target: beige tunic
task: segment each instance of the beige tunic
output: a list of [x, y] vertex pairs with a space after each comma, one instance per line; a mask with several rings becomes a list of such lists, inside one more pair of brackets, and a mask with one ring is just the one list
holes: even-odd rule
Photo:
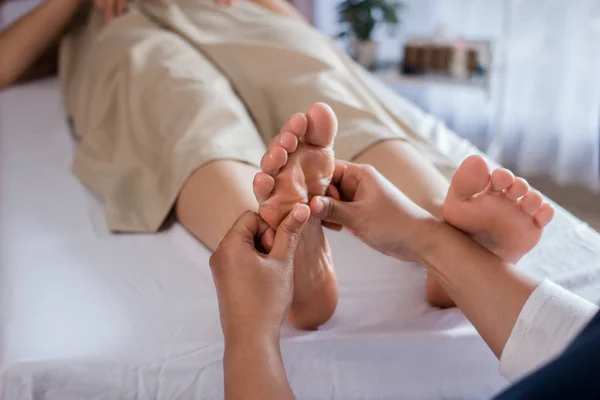
[[61, 47], [61, 77], [66, 103], [80, 141], [74, 157], [74, 171], [81, 181], [105, 201], [109, 227], [116, 231], [152, 232], [158, 229], [171, 209], [183, 184], [193, 171], [208, 162], [219, 159], [232, 159], [258, 166], [269, 140], [276, 135], [286, 119], [297, 112], [305, 112], [312, 103], [321, 101], [330, 105], [339, 117], [339, 131], [334, 148], [337, 158], [349, 160], [376, 142], [387, 139], [398, 139], [420, 141], [426, 157], [440, 157], [432, 147], [423, 146], [423, 139], [403, 125], [367, 87], [357, 66], [337, 48], [331, 40], [303, 22], [275, 15], [251, 2], [239, 2], [235, 7], [220, 7], [211, 0], [146, 0], [131, 6], [127, 14], [104, 25], [99, 12], [91, 11], [81, 25], [65, 38]]

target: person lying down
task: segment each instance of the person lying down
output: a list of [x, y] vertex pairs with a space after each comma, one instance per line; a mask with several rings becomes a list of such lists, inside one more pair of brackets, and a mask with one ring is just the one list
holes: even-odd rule
[[[515, 269], [509, 260], [517, 260], [535, 246], [544, 227], [552, 217], [552, 208], [506, 169], [489, 170], [482, 156], [475, 155], [466, 159], [454, 174], [443, 208], [443, 220], [437, 218], [413, 202], [373, 167], [334, 159], [332, 149], [337, 127], [335, 115], [327, 105], [318, 102], [305, 114], [295, 114], [284, 125], [267, 150], [254, 182], [254, 190], [259, 206], [258, 213], [248, 211], [238, 218], [211, 257], [210, 264], [217, 290], [224, 341], [224, 390], [226, 399], [249, 398], [294, 399], [285, 373], [279, 341], [281, 325], [290, 306], [298, 270], [295, 264], [300, 252], [312, 251], [303, 229], [311, 229], [311, 214], [332, 229], [346, 228], [373, 249], [397, 259], [419, 261], [440, 281], [500, 361], [500, 373], [511, 381], [519, 381], [494, 398], [501, 399], [598, 398], [598, 385], [592, 371], [597, 362], [600, 321], [597, 306], [547, 280], [540, 282]], [[253, 360], [253, 369], [247, 369], [248, 359]]]
[[[337, 195], [329, 185], [334, 173], [334, 151], [338, 159], [372, 166], [423, 209], [472, 235], [505, 260], [515, 262], [539, 240], [543, 227], [552, 219], [553, 210], [525, 181], [502, 169], [491, 173], [482, 158], [471, 158], [457, 170], [455, 165], [384, 105], [366, 83], [358, 66], [337, 48], [335, 44], [304, 21], [285, 0], [238, 1], [227, 7], [212, 0], [138, 0], [123, 9], [110, 0], [95, 1], [103, 9], [79, 0], [49, 0], [0, 35], [0, 71], [5, 70], [7, 57], [16, 60], [25, 52], [7, 49], [45, 49], [38, 43], [49, 43], [48, 37], [59, 34], [73, 15], [80, 14], [62, 38], [60, 50], [60, 81], [67, 109], [79, 141], [72, 166], [78, 179], [104, 200], [109, 229], [124, 232], [156, 232], [171, 212], [197, 240], [213, 251], [240, 214], [247, 210], [257, 210], [275, 228], [291, 204], [325, 194]], [[297, 327], [311, 329], [325, 323], [337, 308], [338, 288], [331, 253], [320, 221], [312, 216], [302, 234], [296, 261], [294, 296], [288, 317]], [[455, 305], [452, 300], [430, 273], [424, 291], [429, 303], [443, 308]], [[504, 218], [490, 217], [486, 212], [491, 207], [505, 209]], [[25, 65], [36, 58], [30, 54], [11, 65]], [[52, 32], [41, 29], [52, 25]]]

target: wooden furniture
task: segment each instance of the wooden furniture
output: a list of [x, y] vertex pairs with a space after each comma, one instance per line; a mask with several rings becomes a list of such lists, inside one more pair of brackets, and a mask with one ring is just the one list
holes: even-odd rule
[[413, 85], [446, 85], [468, 87], [483, 90], [489, 95], [491, 87], [492, 69], [492, 62], [491, 41], [461, 41], [464, 53], [464, 74], [453, 74], [452, 67], [455, 48], [455, 43], [437, 42], [423, 38], [408, 41], [404, 47], [405, 51], [402, 62], [386, 63], [378, 65], [373, 73], [389, 85], [396, 86], [408, 84]]

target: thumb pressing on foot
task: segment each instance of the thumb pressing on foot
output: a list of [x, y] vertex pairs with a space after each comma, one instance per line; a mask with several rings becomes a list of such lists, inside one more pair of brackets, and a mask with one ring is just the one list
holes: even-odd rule
[[311, 212], [318, 218], [326, 222], [347, 227], [352, 229], [353, 218], [349, 209], [350, 205], [349, 203], [340, 201], [330, 197], [316, 196], [311, 200], [310, 205]]
[[281, 260], [293, 260], [302, 230], [304, 227], [310, 216], [310, 208], [306, 205], [298, 204], [280, 224], [275, 235], [273, 247], [270, 253], [273, 256]]

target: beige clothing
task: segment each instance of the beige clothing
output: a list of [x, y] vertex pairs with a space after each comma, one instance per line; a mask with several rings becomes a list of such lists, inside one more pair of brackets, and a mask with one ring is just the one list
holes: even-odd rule
[[209, 161], [220, 159], [233, 159], [258, 166], [268, 141], [275, 136], [286, 119], [297, 112], [305, 112], [313, 102], [321, 101], [330, 105], [339, 117], [339, 131], [334, 148], [337, 159], [351, 159], [379, 140], [397, 138], [419, 142], [429, 159], [440, 159], [439, 154], [420, 137], [402, 125], [365, 85], [356, 66], [328, 39], [305, 23], [278, 16], [250, 2], [239, 2], [235, 7], [220, 7], [211, 0], [147, 0], [131, 7], [127, 14], [104, 25], [98, 13], [92, 12], [80, 28], [73, 30], [63, 42], [61, 49], [61, 78], [68, 110], [73, 120], [76, 133], [81, 139], [75, 155], [74, 172], [84, 183], [105, 200], [108, 225], [114, 231], [156, 231], [171, 209], [182, 186], [193, 171]]

